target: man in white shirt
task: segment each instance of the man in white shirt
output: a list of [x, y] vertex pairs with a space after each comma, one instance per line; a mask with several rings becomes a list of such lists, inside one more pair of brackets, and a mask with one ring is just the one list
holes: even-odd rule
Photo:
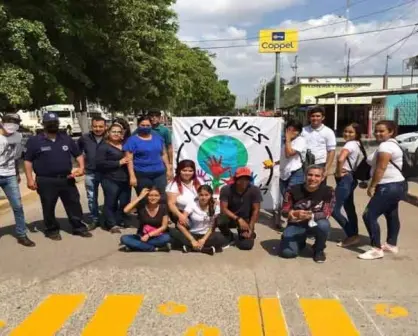
[[321, 106], [317, 105], [309, 108], [308, 112], [310, 123], [311, 124], [303, 128], [302, 136], [305, 138], [312, 153], [315, 157], [315, 165], [319, 165], [325, 167], [326, 177], [331, 171], [331, 167], [334, 160], [336, 147], [336, 138], [333, 130], [323, 124], [325, 117], [325, 109]]
[[35, 246], [35, 243], [27, 237], [26, 232], [27, 231], [19, 186], [20, 178], [18, 167], [18, 161], [21, 157], [22, 153], [22, 136], [18, 131], [20, 122], [20, 118], [18, 114], [8, 114], [2, 117], [2, 121], [0, 124], [0, 185], [9, 201], [14, 213], [16, 225], [16, 234], [18, 243], [29, 248]]

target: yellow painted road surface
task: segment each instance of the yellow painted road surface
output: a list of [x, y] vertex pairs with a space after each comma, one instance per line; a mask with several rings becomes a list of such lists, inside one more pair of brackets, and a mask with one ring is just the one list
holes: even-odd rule
[[[87, 298], [85, 294], [55, 294], [47, 297], [11, 332], [10, 336], [51, 336], [55, 335], [77, 310], [81, 309]], [[236, 312], [239, 316], [239, 328], [236, 335], [245, 336], [282, 336], [289, 335], [286, 318], [281, 305], [280, 299], [273, 297], [259, 298], [255, 296], [239, 296], [236, 303]], [[141, 307], [146, 298], [143, 294], [108, 294], [96, 309], [95, 313], [89, 320], [82, 332], [81, 336], [92, 336], [101, 335], [118, 336], [127, 335], [131, 324], [140, 313]], [[304, 319], [312, 336], [356, 336], [360, 334], [349, 315], [340, 301], [336, 299], [308, 298], [299, 298], [300, 313]], [[156, 307], [159, 314], [169, 316], [178, 315], [179, 319], [187, 310], [187, 305], [174, 302], [169, 302]], [[215, 326], [205, 325], [202, 320], [202, 324], [191, 326], [185, 331], [184, 335], [222, 335], [222, 331]], [[402, 310], [404, 316], [406, 312]], [[397, 311], [401, 310], [398, 306]]]

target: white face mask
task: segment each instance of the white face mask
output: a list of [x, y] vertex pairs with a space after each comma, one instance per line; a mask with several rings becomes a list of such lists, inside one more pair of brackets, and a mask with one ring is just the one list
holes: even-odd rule
[[7, 132], [5, 133], [12, 134], [19, 130], [19, 125], [12, 123], [4, 123], [2, 126], [2, 128]]

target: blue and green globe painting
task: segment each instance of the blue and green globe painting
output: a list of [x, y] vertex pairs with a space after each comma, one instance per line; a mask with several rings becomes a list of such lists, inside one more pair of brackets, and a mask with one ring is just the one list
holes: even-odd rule
[[247, 150], [241, 141], [233, 137], [225, 135], [218, 135], [210, 138], [204, 141], [198, 150], [197, 157], [198, 162], [202, 170], [216, 180], [227, 179], [234, 175], [237, 168], [240, 167], [246, 166], [248, 161], [248, 154]]

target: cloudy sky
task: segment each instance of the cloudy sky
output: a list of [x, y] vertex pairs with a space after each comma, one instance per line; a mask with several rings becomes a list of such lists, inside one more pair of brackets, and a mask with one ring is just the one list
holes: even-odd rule
[[[237, 95], [237, 105], [244, 105], [247, 99], [252, 100], [256, 95], [256, 91], [262, 78], [271, 78], [274, 73], [274, 54], [259, 54], [257, 37], [260, 29], [295, 28], [300, 30], [299, 39], [306, 39], [345, 34], [346, 30], [345, 8], [346, 0], [178, 0], [174, 8], [178, 14], [180, 25], [179, 38], [190, 45], [205, 48], [216, 54], [215, 64], [221, 78], [229, 80], [231, 90]], [[402, 60], [417, 53], [418, 33], [390, 48], [389, 45], [412, 33], [414, 26], [368, 34], [340, 38], [300, 42], [298, 56], [298, 72], [299, 76], [324, 75], [341, 75], [344, 71], [344, 47], [347, 42], [351, 50], [352, 74], [383, 74], [387, 54], [391, 55], [389, 70], [392, 74], [402, 74]], [[348, 30], [349, 34], [413, 24], [417, 23], [418, 0], [351, 0]], [[291, 68], [295, 54], [282, 54], [282, 72], [286, 78], [290, 78], [293, 72]], [[375, 57], [363, 59], [383, 49], [387, 49]], [[381, 13], [367, 15], [376, 12]]]

